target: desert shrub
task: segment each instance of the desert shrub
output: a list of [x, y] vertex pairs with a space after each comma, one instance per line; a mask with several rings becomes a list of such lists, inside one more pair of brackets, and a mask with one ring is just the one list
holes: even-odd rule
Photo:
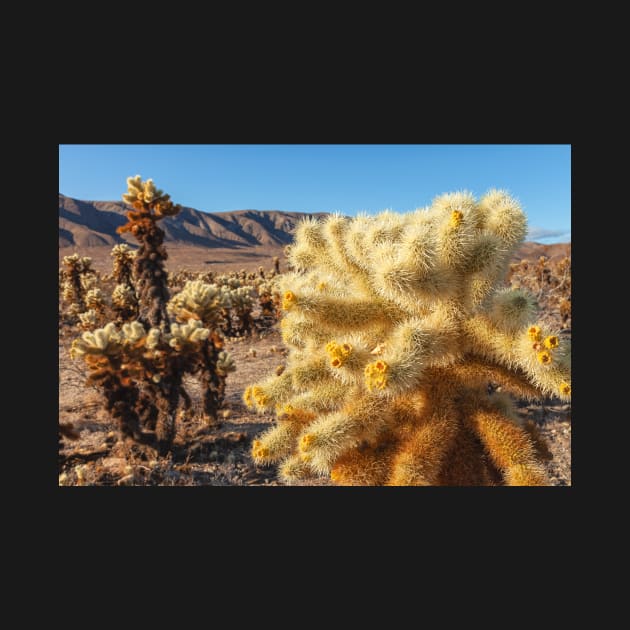
[[[546, 485], [544, 445], [529, 425], [522, 423], [509, 394], [531, 399], [551, 395], [570, 401], [570, 344], [546, 324], [535, 321], [536, 301], [528, 292], [503, 287], [510, 256], [526, 235], [526, 219], [516, 201], [502, 191], [491, 191], [478, 201], [466, 192], [438, 196], [430, 208], [403, 215], [387, 211], [375, 217], [361, 216], [351, 219], [333, 214], [324, 220], [307, 219], [299, 225], [287, 259], [292, 272], [279, 277], [284, 315], [281, 321], [282, 336], [289, 349], [286, 368], [245, 389], [244, 403], [260, 412], [276, 411], [275, 425], [253, 443], [252, 456], [257, 464], [278, 464], [281, 478], [289, 484], [314, 475], [326, 475], [340, 485]], [[501, 392], [489, 387], [490, 382], [501, 386]]]

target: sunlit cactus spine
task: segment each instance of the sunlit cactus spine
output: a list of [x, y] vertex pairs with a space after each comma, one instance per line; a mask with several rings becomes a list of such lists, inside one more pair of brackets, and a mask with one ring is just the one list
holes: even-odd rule
[[[334, 214], [323, 220], [307, 219], [299, 225], [287, 259], [293, 271], [278, 280], [284, 314], [280, 328], [289, 353], [285, 370], [245, 389], [244, 403], [260, 412], [276, 412], [276, 425], [256, 439], [251, 455], [258, 464], [277, 464], [281, 478], [288, 484], [323, 474], [339, 485], [547, 485], [542, 441], [523, 425], [505, 393], [529, 399], [548, 396], [571, 400], [570, 343], [547, 325], [535, 320], [536, 302], [523, 290], [506, 290], [502, 285], [512, 254], [526, 235], [526, 219], [516, 200], [505, 192], [493, 190], [477, 201], [470, 193], [451, 193], [436, 198], [430, 208], [402, 215], [387, 211], [375, 217], [361, 216], [352, 219]], [[502, 385], [502, 393], [491, 393], [490, 383]]]

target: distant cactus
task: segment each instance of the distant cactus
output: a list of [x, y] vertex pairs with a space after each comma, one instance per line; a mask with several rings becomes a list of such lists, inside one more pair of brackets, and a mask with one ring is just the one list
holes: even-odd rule
[[[491, 191], [478, 202], [468, 193], [445, 194], [435, 199], [431, 208], [401, 215], [390, 212], [350, 219], [335, 214], [322, 221], [308, 218], [297, 227], [295, 241], [288, 253], [288, 264], [294, 271], [279, 278], [284, 316], [281, 322], [282, 337], [290, 350], [285, 370], [245, 389], [245, 404], [260, 411], [276, 409], [277, 424], [254, 442], [252, 456], [259, 464], [277, 464], [286, 484], [311, 475], [327, 475], [339, 485], [547, 485], [541, 442], [520, 420], [505, 392], [532, 399], [549, 394], [570, 401], [570, 345], [546, 325], [532, 321], [536, 304], [526, 292], [500, 288], [513, 252], [526, 235], [526, 220], [516, 201], [503, 191]], [[489, 382], [501, 384], [503, 393], [489, 394]]]
[[110, 255], [113, 259], [113, 279], [118, 284], [133, 286], [132, 278], [133, 272], [133, 267], [136, 256], [136, 252], [130, 248], [128, 244], [118, 244], [113, 247]]
[[87, 309], [86, 299], [88, 291], [94, 286], [95, 279], [95, 272], [92, 268], [92, 259], [88, 257], [80, 257], [77, 253], [63, 258], [63, 269], [60, 269], [60, 282], [62, 289], [62, 299], [67, 305], [67, 312], [72, 317], [78, 317], [79, 313], [85, 312]]

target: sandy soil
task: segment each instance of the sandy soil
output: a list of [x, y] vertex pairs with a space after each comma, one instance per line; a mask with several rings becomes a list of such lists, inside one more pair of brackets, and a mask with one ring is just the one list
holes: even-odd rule
[[[237, 248], [205, 248], [176, 245], [168, 243], [168, 259], [166, 265], [169, 270], [186, 270], [198, 272], [206, 272], [211, 270], [218, 273], [244, 269], [249, 272], [257, 270], [260, 265], [267, 270], [273, 267], [273, 256], [279, 256], [281, 263], [281, 270], [285, 272], [286, 268], [282, 247], [264, 246], [253, 246]], [[82, 256], [90, 256], [93, 268], [102, 273], [111, 273], [112, 269], [111, 246], [85, 248], [77, 247], [69, 247], [59, 248], [59, 261], [60, 267], [63, 257], [77, 253]]]

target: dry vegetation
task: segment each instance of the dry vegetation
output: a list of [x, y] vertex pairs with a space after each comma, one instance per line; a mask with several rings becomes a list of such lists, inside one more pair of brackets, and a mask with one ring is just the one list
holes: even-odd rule
[[[113, 298], [116, 287], [126, 282], [132, 287], [134, 279], [121, 282], [121, 269], [116, 270], [116, 259], [109, 255], [109, 268], [103, 260], [96, 264], [84, 256], [62, 264], [60, 271], [59, 328], [59, 422], [60, 428], [59, 485], [282, 485], [275, 467], [258, 465], [251, 455], [253, 442], [275, 424], [274, 414], [269, 411], [256, 412], [248, 409], [242, 400], [245, 389], [270, 373], [282, 373], [288, 352], [279, 333], [280, 297], [272, 283], [287, 267], [286, 261], [261, 252], [245, 264], [245, 259], [231, 259], [227, 253], [216, 266], [206, 261], [217, 258], [214, 251], [206, 251], [202, 259], [200, 253], [187, 251], [182, 254], [185, 264], [173, 264], [178, 257], [172, 255], [167, 263], [169, 292], [172, 297], [182, 291], [191, 280], [215, 286], [231, 297], [217, 308], [216, 330], [222, 339], [221, 349], [228, 353], [237, 369], [226, 376], [220, 404], [210, 419], [204, 404], [204, 384], [194, 373], [183, 375], [182, 383], [190, 402], [184, 413], [181, 408], [169, 448], [162, 453], [132, 438], [121, 439], [120, 425], [106, 409], [102, 392], [96, 383], [85, 384], [90, 371], [84, 362], [72, 359], [70, 353], [73, 341], [82, 334], [103, 326], [107, 321], [128, 321], [137, 315], [131, 304], [125, 312]], [[570, 337], [571, 315], [571, 261], [569, 248], [567, 256], [514, 260], [504, 284], [528, 290], [535, 296], [540, 307], [540, 319]], [[551, 456], [544, 464], [552, 485], [571, 485], [571, 406], [554, 397], [535, 403], [521, 399], [517, 404], [518, 415], [533, 425], [547, 445]], [[294, 482], [304, 485], [334, 485], [328, 478]]]

